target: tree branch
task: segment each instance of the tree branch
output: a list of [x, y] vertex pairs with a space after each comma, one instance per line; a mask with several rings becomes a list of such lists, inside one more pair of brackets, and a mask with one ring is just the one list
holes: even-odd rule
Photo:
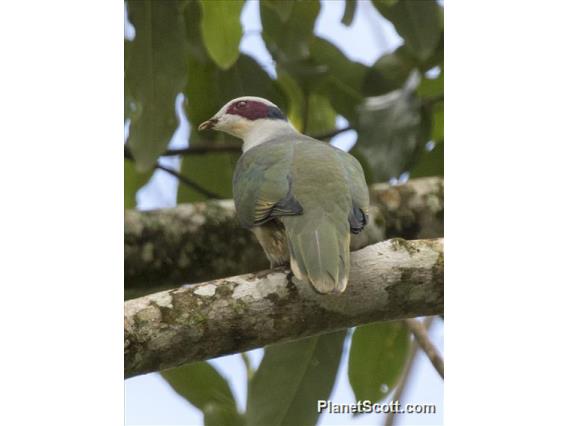
[[[251, 232], [241, 228], [235, 217], [233, 200], [219, 200], [190, 204], [183, 204], [174, 208], [149, 211], [126, 210], [125, 218], [125, 297], [130, 298], [191, 282], [198, 282], [268, 268], [268, 263], [259, 245]], [[408, 239], [434, 238], [443, 236], [443, 180], [439, 178], [423, 178], [408, 181], [405, 185], [393, 186], [378, 184], [370, 187], [372, 210], [374, 221], [360, 234], [353, 238], [354, 249], [391, 237], [400, 237]]]
[[198, 146], [192, 146], [184, 148], [178, 149], [170, 149], [161, 155], [164, 156], [189, 155], [200, 155], [212, 153], [241, 153], [242, 149], [240, 145], [235, 144], [217, 145], [213, 143], [209, 144], [205, 143], [205, 144]]
[[161, 292], [125, 302], [124, 334], [125, 344], [125, 376], [129, 377], [233, 353], [241, 352], [271, 344], [313, 336], [372, 322], [441, 314], [443, 310], [443, 239], [409, 241], [394, 239], [367, 247], [352, 254], [350, 280], [346, 291], [340, 295], [321, 295], [314, 292], [310, 286], [292, 279], [284, 272], [273, 272], [261, 278], [255, 274], [242, 275]]
[[[415, 359], [418, 351], [418, 345], [415, 339], [411, 342], [411, 348], [410, 355], [406, 364], [399, 383], [396, 388], [395, 392], [392, 397], [392, 401], [401, 401], [403, 398], [407, 383], [412, 371], [414, 364]], [[396, 413], [396, 410], [391, 410], [387, 415], [383, 426], [393, 426]], [[432, 315], [424, 320], [424, 326], [428, 331], [434, 319]]]
[[420, 346], [428, 357], [443, 380], [444, 377], [444, 361], [436, 348], [429, 339], [428, 332], [423, 323], [415, 319], [410, 319], [405, 319], [405, 323], [413, 334], [416, 341]]
[[[212, 142], [209, 144], [205, 143], [200, 146], [190, 146], [185, 148], [169, 149], [160, 156], [193, 155], [200, 155], [212, 153], [242, 153], [242, 148], [240, 144], [228, 144], [220, 145]], [[312, 136], [314, 138], [320, 140], [325, 140], [330, 139], [342, 133], [354, 129], [350, 126], [344, 127], [346, 128], [337, 129], [331, 132]]]

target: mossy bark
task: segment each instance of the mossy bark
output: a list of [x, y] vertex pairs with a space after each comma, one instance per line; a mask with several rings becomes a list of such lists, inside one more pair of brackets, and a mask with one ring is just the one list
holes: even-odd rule
[[340, 295], [322, 295], [315, 293], [308, 284], [297, 281], [285, 272], [272, 272], [267, 275], [247, 274], [164, 291], [125, 302], [125, 376], [129, 377], [193, 362], [244, 351], [283, 341], [293, 340], [377, 321], [384, 321], [443, 313], [443, 239], [409, 241], [394, 239], [369, 246], [352, 254], [350, 279], [346, 291]]
[[[236, 219], [232, 199], [180, 205], [174, 208], [143, 212], [132, 210], [125, 211], [125, 295], [127, 299], [163, 289], [172, 288], [185, 283], [192, 283], [269, 268], [268, 262], [251, 232], [241, 228]], [[443, 237], [443, 180], [439, 178], [423, 178], [410, 181], [403, 185], [393, 186], [382, 184], [373, 185], [370, 190], [374, 223], [353, 239], [355, 248], [360, 248], [388, 237], [398, 236], [409, 239]]]

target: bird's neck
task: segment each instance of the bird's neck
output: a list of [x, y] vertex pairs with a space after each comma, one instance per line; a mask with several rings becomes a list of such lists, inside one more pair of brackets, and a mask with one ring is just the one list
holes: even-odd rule
[[245, 152], [256, 146], [279, 137], [288, 135], [292, 136], [298, 134], [297, 130], [287, 121], [275, 119], [258, 119], [254, 124], [242, 138], [244, 142], [242, 149]]

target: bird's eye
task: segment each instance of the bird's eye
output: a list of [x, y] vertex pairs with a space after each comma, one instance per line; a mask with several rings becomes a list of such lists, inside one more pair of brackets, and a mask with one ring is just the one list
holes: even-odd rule
[[244, 108], [247, 105], [247, 101], [239, 101], [236, 105], [237, 108], [240, 109]]

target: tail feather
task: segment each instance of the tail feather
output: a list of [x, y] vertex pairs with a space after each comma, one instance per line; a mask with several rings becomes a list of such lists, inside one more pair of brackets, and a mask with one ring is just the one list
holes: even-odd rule
[[288, 243], [290, 254], [290, 260], [292, 271], [298, 279], [310, 282], [319, 293], [342, 293], [346, 288], [349, 272], [349, 250], [350, 236], [348, 228], [340, 229], [332, 223], [327, 221], [320, 221], [315, 227], [295, 232], [294, 227], [287, 227]]

